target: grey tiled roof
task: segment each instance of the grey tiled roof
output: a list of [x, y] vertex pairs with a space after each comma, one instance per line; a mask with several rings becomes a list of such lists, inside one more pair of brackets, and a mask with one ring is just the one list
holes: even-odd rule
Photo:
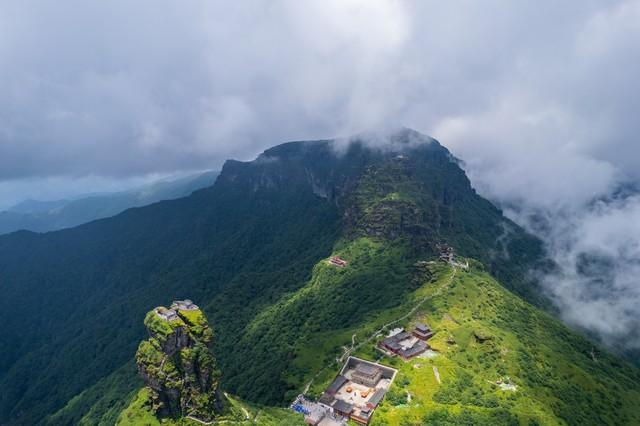
[[418, 341], [414, 346], [405, 350], [400, 351], [400, 353], [403, 357], [407, 357], [407, 358], [418, 354], [426, 350], [427, 348], [427, 344], [422, 341]]
[[387, 390], [380, 388], [376, 390], [376, 391], [372, 396], [367, 402], [368, 403], [373, 405], [374, 407], [378, 405], [383, 398]]
[[422, 323], [417, 323], [415, 329], [420, 332], [425, 333], [429, 332], [431, 331], [430, 327]]
[[347, 378], [341, 375], [338, 375], [325, 391], [328, 393], [334, 393], [338, 392], [341, 387], [347, 382]]
[[375, 366], [363, 363], [359, 363], [356, 367], [356, 371], [357, 373], [369, 376], [373, 376], [377, 374], [380, 370], [380, 369]]
[[333, 405], [334, 410], [336, 410], [343, 413], [350, 413], [354, 409], [353, 408], [352, 404], [350, 404], [342, 400], [337, 399]]

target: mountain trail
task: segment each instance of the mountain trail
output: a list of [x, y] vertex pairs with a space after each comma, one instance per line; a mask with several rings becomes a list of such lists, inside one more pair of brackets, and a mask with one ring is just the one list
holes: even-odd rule
[[[345, 347], [344, 353], [335, 361], [339, 364], [345, 361], [349, 355], [370, 342], [389, 327], [414, 315], [423, 304], [434, 297], [440, 295], [442, 291], [449, 287], [455, 277], [457, 269], [457, 265], [451, 264], [453, 270], [449, 279], [431, 294], [427, 295], [405, 314], [398, 318], [385, 324], [379, 329], [375, 331], [365, 340], [354, 346], [355, 340], [355, 333], [352, 337], [352, 344], [350, 348]], [[306, 385], [302, 393], [304, 395], [309, 391], [310, 387], [318, 376], [326, 369], [333, 365], [329, 365], [318, 371]]]

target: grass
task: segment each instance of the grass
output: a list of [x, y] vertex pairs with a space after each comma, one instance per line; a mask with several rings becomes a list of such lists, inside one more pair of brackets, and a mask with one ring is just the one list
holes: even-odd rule
[[[373, 335], [385, 325], [402, 317], [425, 299], [432, 296], [437, 290], [447, 285], [450, 277], [449, 269], [444, 269], [439, 275], [438, 279], [433, 282], [426, 282], [417, 290], [408, 296], [404, 302], [398, 306], [371, 315], [356, 327], [342, 330], [334, 333], [327, 332], [316, 335], [298, 352], [293, 364], [298, 369], [306, 371], [305, 382], [312, 380], [317, 373], [310, 390], [312, 395], [319, 396], [333, 379], [342, 365], [335, 360], [344, 353], [344, 348], [351, 345], [351, 338], [355, 333], [355, 344], [359, 344]], [[373, 360], [381, 354], [374, 349], [375, 344], [371, 343], [363, 347], [355, 353]], [[405, 325], [407, 320], [385, 328], [386, 330]], [[330, 354], [324, 362], [318, 355], [320, 354]]]
[[[434, 359], [416, 358], [406, 363], [397, 358], [384, 358], [381, 362], [398, 369], [399, 373], [386, 398], [374, 415], [372, 425], [469, 424], [508, 425], [512, 424], [577, 425], [602, 424], [640, 424], [640, 391], [638, 370], [623, 364], [596, 347], [597, 361], [591, 358], [592, 343], [568, 330], [555, 319], [528, 304], [498, 284], [490, 275], [476, 268], [468, 272], [457, 271], [454, 279], [449, 283], [450, 269], [439, 270], [435, 282], [426, 283], [414, 292], [398, 307], [380, 312], [373, 318], [367, 318], [356, 326], [337, 331], [318, 334], [297, 351], [293, 362], [296, 370], [305, 370], [305, 381], [315, 378], [308, 394], [318, 397], [334, 377], [341, 365], [335, 360], [351, 342], [352, 335], [356, 334], [356, 344], [369, 336], [382, 325], [400, 316], [421, 300], [428, 298], [414, 316], [398, 324], [408, 328], [418, 321], [429, 323], [437, 333], [429, 343], [440, 352]], [[374, 349], [375, 340], [359, 348], [353, 355], [376, 361], [382, 355]], [[515, 392], [501, 390], [494, 382], [507, 375], [518, 388]], [[440, 385], [436, 380], [432, 367], [437, 367], [441, 380]], [[456, 344], [447, 343], [452, 336]], [[411, 396], [411, 402], [407, 402], [407, 391]]]
[[145, 326], [153, 333], [154, 333], [157, 338], [162, 341], [168, 336], [174, 333], [175, 329], [179, 327], [186, 326], [183, 320], [179, 318], [171, 321], [167, 321], [161, 318], [156, 314], [155, 310], [151, 310], [146, 314], [144, 322]]
[[[224, 415], [216, 419], [216, 424], [224, 424], [242, 426], [254, 425], [267, 426], [291, 426], [304, 424], [300, 416], [286, 409], [271, 407], [262, 407], [246, 403], [233, 396], [225, 394], [228, 410]], [[202, 424], [186, 418], [158, 420], [148, 408], [148, 389], [143, 387], [131, 404], [119, 415], [116, 426], [197, 426]]]
[[[409, 329], [418, 321], [429, 323], [436, 333], [429, 343], [439, 353], [434, 359], [418, 358], [405, 362], [397, 358], [383, 358], [380, 362], [397, 368], [399, 373], [385, 399], [374, 414], [372, 425], [550, 425], [607, 425], [640, 424], [640, 375], [637, 369], [622, 363], [571, 331], [553, 318], [506, 290], [475, 262], [469, 271], [455, 270], [441, 263], [430, 263], [413, 291], [407, 292], [400, 302], [386, 309], [366, 311], [348, 326], [312, 332], [318, 321], [329, 321], [326, 311], [305, 310], [310, 306], [323, 307], [331, 301], [326, 296], [355, 286], [357, 291], [363, 285], [361, 271], [377, 264], [386, 269], [395, 262], [401, 263], [393, 247], [386, 247], [367, 239], [358, 239], [337, 249], [336, 253], [350, 262], [348, 268], [336, 268], [322, 261], [317, 264], [309, 284], [257, 317], [249, 331], [271, 343], [277, 338], [268, 334], [280, 322], [286, 325], [293, 315], [300, 315], [299, 327], [290, 334], [298, 339], [286, 344], [291, 350], [283, 379], [297, 388], [290, 394], [299, 393], [311, 381], [308, 395], [318, 398], [342, 365], [337, 360], [355, 340], [355, 350], [352, 355], [375, 361], [382, 357], [374, 345], [389, 329], [400, 326]], [[302, 417], [282, 409], [253, 406], [230, 398], [234, 407], [235, 423], [243, 425], [244, 407], [257, 424], [274, 425], [302, 424]], [[517, 387], [516, 392], [501, 390], [494, 382], [508, 376]], [[435, 379], [434, 366], [439, 370], [441, 383]], [[136, 418], [145, 422], [144, 412]], [[377, 333], [384, 325], [388, 325], [382, 333]]]
[[[350, 343], [351, 334], [342, 334], [358, 324], [367, 324], [377, 318], [379, 313], [402, 302], [403, 296], [411, 290], [411, 264], [405, 255], [406, 251], [402, 244], [385, 244], [369, 238], [359, 238], [338, 245], [332, 255], [339, 255], [350, 263], [344, 268], [332, 266], [325, 260], [319, 261], [314, 267], [310, 278], [304, 287], [283, 297], [276, 303], [263, 309], [245, 328], [234, 349], [253, 361], [243, 365], [241, 370], [223, 370], [223, 374], [233, 377], [234, 382], [239, 382], [241, 386], [237, 393], [247, 397], [258, 392], [271, 394], [274, 405], [292, 400], [308, 380], [322, 366], [329, 362], [338, 348], [336, 337]], [[324, 335], [328, 342], [326, 346], [322, 341]], [[321, 352], [315, 345], [323, 345]]]
[[160, 425], [159, 421], [146, 405], [148, 397], [148, 388], [144, 388], [139, 391], [137, 396], [134, 400], [119, 416], [116, 424], [119, 426], [153, 426]]
[[186, 322], [191, 326], [207, 324], [207, 321], [203, 313], [199, 308], [194, 310], [178, 310], [178, 315]]

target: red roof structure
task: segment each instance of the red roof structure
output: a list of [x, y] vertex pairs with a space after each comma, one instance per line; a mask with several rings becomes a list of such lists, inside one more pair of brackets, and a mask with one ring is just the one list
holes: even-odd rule
[[330, 263], [335, 266], [344, 267], [347, 265], [347, 261], [338, 256], [335, 256], [330, 258]]

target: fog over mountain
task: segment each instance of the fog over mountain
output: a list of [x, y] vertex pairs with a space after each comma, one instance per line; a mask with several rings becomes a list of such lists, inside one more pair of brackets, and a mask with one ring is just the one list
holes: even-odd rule
[[25, 200], [5, 211], [0, 211], [0, 235], [21, 230], [27, 230], [35, 232], [44, 232], [70, 228], [99, 219], [113, 216], [131, 208], [144, 206], [165, 200], [170, 200], [185, 197], [197, 190], [211, 186], [219, 173], [210, 171], [183, 177], [179, 179], [161, 180], [125, 191], [117, 192], [84, 194], [73, 199], [47, 201]]
[[636, 116], [640, 106], [640, 1], [505, 2], [367, 1], [334, 1], [308, 2], [280, 1], [229, 2], [113, 1], [97, 5], [79, 1], [54, 2], [8, 1], [0, 4], [0, 138], [0, 206], [49, 192], [59, 198], [100, 182], [98, 190], [144, 181], [146, 176], [201, 169], [218, 169], [226, 158], [250, 159], [275, 142], [347, 135], [382, 126], [405, 125], [435, 137], [460, 158], [478, 191], [501, 205], [512, 218], [543, 238], [561, 270], [543, 280], [566, 320], [591, 330], [610, 343], [640, 349], [640, 283], [640, 197], [633, 191], [619, 192], [622, 185], [640, 181], [640, 121]]

